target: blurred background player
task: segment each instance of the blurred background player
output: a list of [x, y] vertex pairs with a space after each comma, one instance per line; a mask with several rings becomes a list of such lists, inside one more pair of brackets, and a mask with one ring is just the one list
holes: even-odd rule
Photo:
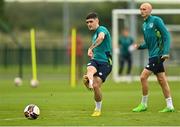
[[128, 64], [127, 68], [126, 75], [130, 76], [132, 67], [132, 50], [131, 46], [133, 43], [134, 42], [132, 37], [129, 35], [129, 31], [128, 28], [125, 28], [122, 30], [122, 34], [119, 39], [119, 47], [120, 51], [119, 58], [119, 75], [123, 75], [122, 74], [124, 67], [124, 65], [127, 61], [127, 66]]
[[92, 115], [93, 116], [100, 116], [101, 114], [102, 97], [101, 86], [104, 81], [105, 83], [105, 81], [107, 77], [110, 73], [112, 69], [112, 62], [111, 53], [112, 55], [111, 37], [109, 32], [104, 26], [100, 26], [99, 23], [99, 19], [97, 14], [93, 12], [91, 13], [89, 13], [86, 18], [86, 23], [87, 25], [89, 30], [94, 32], [92, 38], [92, 44], [89, 48], [88, 51], [88, 55], [90, 58], [90, 60], [88, 64], [87, 65], [87, 74], [83, 76], [83, 81], [85, 85], [88, 89], [93, 90], [94, 94], [95, 104], [95, 109]]
[[155, 74], [160, 85], [166, 101], [167, 105], [164, 109], [159, 112], [174, 112], [174, 108], [171, 96], [170, 90], [165, 73], [165, 71], [163, 63], [165, 60], [169, 58], [170, 42], [170, 35], [165, 26], [162, 19], [160, 17], [154, 16], [151, 15], [152, 7], [150, 3], [145, 3], [141, 4], [140, 9], [141, 15], [144, 20], [143, 27], [144, 41], [143, 43], [139, 45], [135, 44], [134, 46], [139, 49], [148, 49], [149, 55], [149, 62], [142, 72], [140, 77], [142, 86], [142, 98], [141, 102], [137, 107], [133, 109], [133, 112], [140, 112], [145, 111], [147, 110], [148, 92], [148, 83], [147, 81], [149, 76], [153, 73]]

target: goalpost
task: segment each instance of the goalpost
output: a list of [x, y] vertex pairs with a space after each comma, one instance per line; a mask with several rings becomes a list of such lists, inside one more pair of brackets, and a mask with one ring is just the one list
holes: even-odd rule
[[[119, 20], [123, 20], [124, 22], [124, 23], [120, 25], [122, 25], [127, 27], [128, 25], [130, 29], [130, 31], [133, 35], [132, 36], [136, 38], [137, 25], [136, 23], [137, 17], [134, 16], [136, 16], [140, 14], [140, 13], [139, 9], [114, 9], [112, 12], [112, 34], [113, 52], [113, 71], [112, 69], [113, 77], [114, 81], [118, 82], [121, 81], [127, 81], [128, 79], [123, 76], [119, 76], [118, 73], [119, 64], [118, 63], [118, 52], [119, 50], [118, 46], [119, 28]], [[180, 9], [153, 9], [152, 14], [159, 15], [180, 15]], [[180, 75], [178, 74], [175, 76], [168, 76], [168, 80], [173, 81], [180, 81]], [[133, 81], [139, 80], [139, 75], [133, 75], [132, 78]], [[130, 23], [132, 24], [129, 24], [125, 21], [127, 21], [127, 16], [130, 16], [131, 18]], [[156, 80], [156, 77], [154, 76], [150, 76], [149, 80]], [[133, 21], [134, 23], [134, 24], [132, 23]], [[138, 50], [137, 52], [139, 52]]]

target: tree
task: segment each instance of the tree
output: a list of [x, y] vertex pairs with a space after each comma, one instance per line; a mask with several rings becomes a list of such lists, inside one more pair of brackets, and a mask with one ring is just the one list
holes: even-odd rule
[[5, 1], [4, 0], [0, 0], [0, 19], [3, 20], [4, 18], [4, 11]]
[[0, 31], [8, 33], [10, 32], [10, 29], [8, 24], [7, 19], [5, 15], [5, 0], [0, 0]]

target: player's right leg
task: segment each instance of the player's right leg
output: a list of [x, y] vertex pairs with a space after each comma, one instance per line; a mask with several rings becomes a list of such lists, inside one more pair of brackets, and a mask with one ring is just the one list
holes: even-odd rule
[[131, 111], [135, 112], [140, 112], [148, 110], [147, 109], [148, 94], [148, 80], [147, 82], [148, 78], [152, 72], [148, 70], [145, 68], [141, 74], [140, 78], [141, 80], [142, 89], [142, 93], [143, 95], [142, 96], [141, 103]]
[[127, 61], [128, 65], [126, 74], [129, 75], [131, 74], [132, 65], [132, 61], [131, 54], [127, 59]]
[[121, 75], [123, 71], [124, 67], [125, 59], [123, 58], [118, 58], [120, 59], [119, 62], [119, 67], [118, 74]]

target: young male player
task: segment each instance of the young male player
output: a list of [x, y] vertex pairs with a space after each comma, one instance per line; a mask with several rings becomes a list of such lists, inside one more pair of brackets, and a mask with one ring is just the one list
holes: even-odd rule
[[110, 73], [112, 69], [112, 62], [111, 53], [112, 55], [111, 37], [109, 32], [106, 27], [102, 26], [99, 25], [99, 19], [97, 13], [93, 12], [91, 13], [89, 13], [86, 18], [86, 23], [88, 27], [89, 30], [94, 32], [92, 38], [92, 44], [89, 48], [88, 51], [88, 55], [90, 58], [90, 60], [88, 64], [87, 65], [87, 74], [83, 76], [83, 81], [85, 85], [88, 89], [93, 90], [94, 94], [95, 105], [95, 109], [92, 115], [90, 116], [99, 116], [101, 115], [102, 97], [101, 86], [105, 81], [107, 77]]
[[170, 42], [170, 35], [165, 26], [162, 19], [160, 17], [154, 16], [151, 15], [152, 7], [150, 3], [145, 3], [141, 4], [140, 9], [141, 15], [144, 20], [144, 22], [142, 28], [144, 36], [144, 43], [138, 46], [137, 44], [133, 46], [139, 49], [148, 49], [149, 55], [149, 62], [142, 72], [140, 77], [141, 81], [142, 89], [142, 98], [141, 102], [137, 107], [133, 109], [133, 112], [140, 112], [145, 111], [147, 110], [148, 92], [148, 83], [147, 81], [149, 76], [153, 73], [155, 74], [160, 85], [166, 101], [167, 105], [164, 109], [159, 112], [174, 112], [174, 108], [170, 91], [163, 64], [164, 61], [169, 58]]

